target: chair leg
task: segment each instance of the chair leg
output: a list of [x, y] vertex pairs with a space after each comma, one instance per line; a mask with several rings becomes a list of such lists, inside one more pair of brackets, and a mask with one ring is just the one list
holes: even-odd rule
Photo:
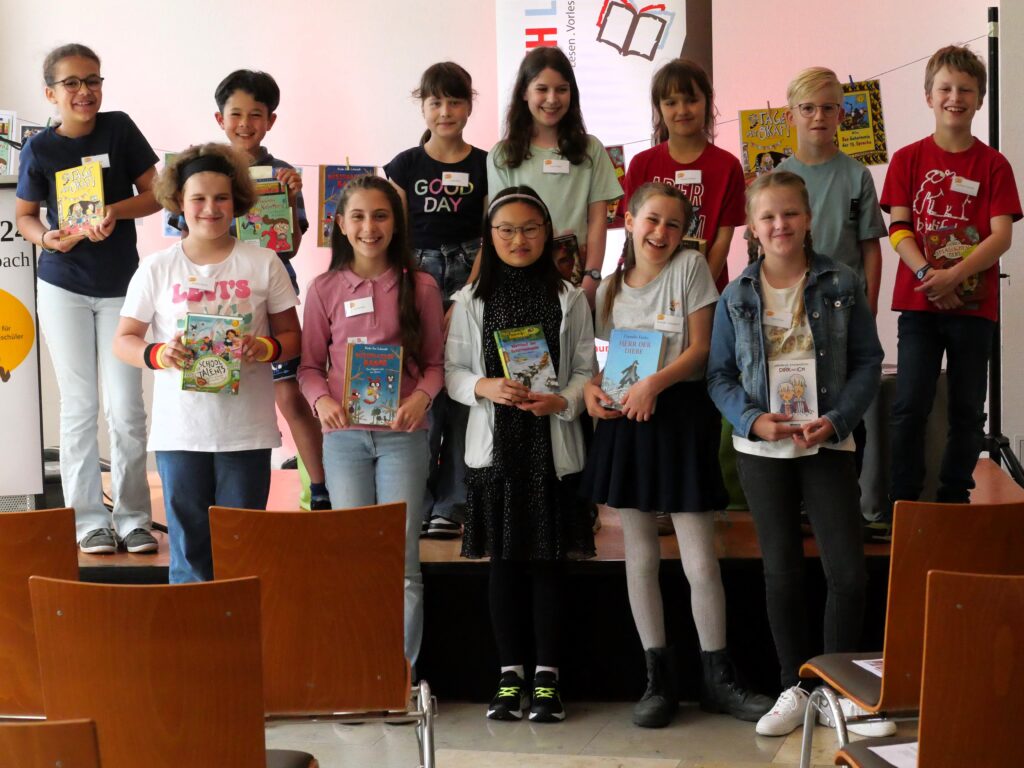
[[813, 734], [819, 708], [819, 700], [824, 700], [831, 712], [836, 731], [839, 749], [845, 748], [849, 744], [846, 722], [837, 697], [834, 691], [826, 685], [820, 685], [810, 695], [805, 713], [801, 746], [800, 768], [810, 768], [811, 763]]
[[421, 757], [423, 768], [435, 768], [435, 751], [433, 726], [434, 704], [429, 685], [424, 679], [419, 682], [419, 707], [423, 714], [423, 718], [421, 722], [422, 733], [421, 742]]

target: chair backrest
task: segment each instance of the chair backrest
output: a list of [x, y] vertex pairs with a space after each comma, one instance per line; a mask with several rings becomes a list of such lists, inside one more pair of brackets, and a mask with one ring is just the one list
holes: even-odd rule
[[330, 712], [406, 709], [410, 692], [403, 642], [403, 616], [405, 509], [401, 503], [355, 509], [306, 512], [277, 512], [211, 507], [210, 520], [215, 579], [259, 576], [262, 590], [265, 707], [268, 714], [310, 714]]
[[46, 718], [51, 719], [89, 718], [95, 722], [104, 768], [207, 766], [239, 768], [265, 764], [265, 744], [260, 655], [259, 582], [255, 579], [181, 585], [134, 586], [89, 584], [33, 577], [29, 582], [34, 617]]
[[36, 575], [73, 580], [78, 579], [78, 567], [74, 509], [62, 508], [0, 514], [0, 716], [42, 715], [43, 707], [28, 585], [29, 576]]
[[920, 700], [924, 628], [925, 597], [927, 572], [934, 569], [1001, 574], [1024, 574], [1024, 503], [989, 505], [942, 504], [900, 501], [895, 505], [884, 646], [884, 667], [879, 708], [890, 711], [916, 709]]
[[20, 768], [54, 768], [59, 765], [68, 768], [101, 768], [94, 724], [88, 720], [70, 720], [68, 721], [44, 722], [40, 721], [0, 724], [0, 766], [10, 766]]
[[1024, 576], [1002, 576], [932, 571], [928, 577], [926, 626], [919, 729], [919, 765], [935, 768], [960, 768], [964, 766], [1012, 766], [1019, 763], [1020, 697], [1024, 687]]

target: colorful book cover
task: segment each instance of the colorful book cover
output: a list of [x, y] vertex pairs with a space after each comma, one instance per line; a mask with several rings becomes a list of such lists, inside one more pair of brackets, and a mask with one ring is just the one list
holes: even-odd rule
[[403, 357], [403, 351], [401, 345], [385, 345], [350, 343], [347, 348], [347, 356], [345, 376], [345, 392], [348, 423], [354, 425], [387, 426], [394, 420], [399, 406]]
[[243, 318], [239, 316], [196, 314], [186, 314], [182, 344], [192, 352], [192, 362], [182, 369], [181, 390], [188, 391], [236, 395], [238, 391], [241, 371], [241, 348]]
[[552, 363], [549, 350], [543, 330], [539, 324], [495, 331], [494, 335], [506, 378], [520, 382], [532, 391], [543, 393], [557, 393], [559, 389], [557, 374]]
[[285, 192], [259, 195], [250, 211], [235, 219], [237, 238], [243, 241], [251, 241], [280, 253], [290, 253], [293, 249], [293, 231], [292, 210]]
[[859, 82], [843, 84], [843, 103], [844, 115], [837, 132], [837, 142], [841, 151], [867, 165], [888, 164], [888, 157], [880, 91], [880, 84], [877, 79]]
[[56, 172], [56, 193], [59, 227], [67, 233], [62, 239], [85, 233], [89, 225], [96, 225], [102, 221], [104, 202], [101, 162], [93, 161], [71, 168]]
[[[925, 236], [925, 256], [929, 264], [935, 269], [946, 269], [952, 267], [972, 253], [980, 241], [980, 234], [975, 226], [962, 227], [934, 230]], [[987, 272], [981, 272], [970, 276], [956, 288], [956, 293], [969, 308], [973, 308], [985, 300], [988, 294], [987, 285], [984, 277]]]
[[13, 175], [14, 171], [13, 159], [15, 155], [15, 148], [8, 143], [17, 141], [15, 134], [16, 112], [0, 110], [0, 176]]
[[612, 329], [602, 383], [602, 389], [613, 401], [612, 409], [621, 410], [623, 398], [633, 384], [656, 372], [662, 367], [665, 347], [664, 335], [658, 331], [619, 329]]
[[568, 281], [577, 286], [582, 282], [584, 266], [576, 234], [567, 234], [553, 239], [552, 244], [554, 261], [563, 279]]
[[33, 136], [45, 130], [45, 127], [39, 125], [31, 124], [19, 121], [19, 126], [20, 136], [19, 143], [21, 143], [23, 148], [28, 141]]
[[[605, 148], [612, 163], [617, 178], [624, 191], [624, 178], [626, 170], [624, 156], [624, 147], [621, 145], [605, 146]], [[624, 227], [624, 222], [623, 217], [618, 215], [620, 200], [607, 203], [607, 223], [609, 228], [620, 228]]]
[[746, 184], [751, 183], [756, 177], [770, 172], [784, 160], [796, 153], [797, 139], [796, 131], [787, 124], [785, 117], [786, 108], [762, 108], [739, 111], [741, 159]]
[[318, 247], [329, 247], [338, 195], [341, 190], [354, 178], [363, 175], [377, 175], [377, 166], [355, 166], [347, 165], [320, 165], [319, 170], [319, 197], [320, 201], [318, 211]]
[[772, 413], [783, 414], [791, 418], [789, 424], [797, 426], [818, 418], [818, 413], [815, 360], [811, 358], [806, 360], [787, 360], [769, 361], [768, 366], [769, 381], [770, 407]]

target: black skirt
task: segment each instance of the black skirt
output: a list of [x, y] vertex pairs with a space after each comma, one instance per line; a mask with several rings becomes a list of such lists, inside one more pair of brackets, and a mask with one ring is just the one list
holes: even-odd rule
[[581, 494], [595, 502], [617, 508], [636, 509], [647, 512], [703, 512], [726, 508], [728, 498], [722, 479], [718, 458], [722, 420], [707, 393], [705, 381], [676, 383], [658, 395], [656, 410], [648, 422], [638, 422], [624, 418], [598, 421], [580, 487]]

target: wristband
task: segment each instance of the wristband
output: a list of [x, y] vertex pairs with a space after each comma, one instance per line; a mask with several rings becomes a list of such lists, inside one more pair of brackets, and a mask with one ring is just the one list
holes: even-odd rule
[[156, 370], [163, 369], [167, 367], [161, 363], [160, 356], [166, 343], [154, 343], [146, 346], [144, 353], [144, 361], [146, 366], [152, 370]]
[[895, 220], [890, 223], [888, 230], [889, 235], [894, 235], [897, 231], [906, 230], [912, 231], [913, 227], [911, 222], [899, 220]]
[[262, 352], [256, 355], [256, 361], [263, 363], [276, 361], [280, 358], [282, 350], [280, 342], [275, 338], [271, 336], [258, 336], [254, 338], [254, 342], [259, 343], [262, 347]]
[[894, 250], [898, 248], [899, 244], [908, 238], [914, 238], [914, 233], [907, 229], [900, 229], [888, 237]]

